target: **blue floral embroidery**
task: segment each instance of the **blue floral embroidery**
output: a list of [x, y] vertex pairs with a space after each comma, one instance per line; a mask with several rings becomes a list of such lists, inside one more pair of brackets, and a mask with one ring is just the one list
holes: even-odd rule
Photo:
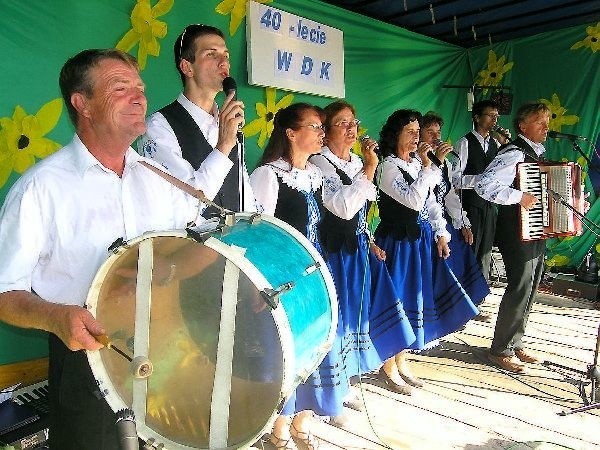
[[317, 227], [321, 219], [319, 210], [318, 205], [315, 199], [313, 192], [300, 191], [306, 198], [308, 210], [308, 217], [306, 230], [307, 230], [306, 236], [309, 241], [314, 244], [318, 243], [318, 232]]
[[157, 149], [157, 145], [155, 141], [153, 140], [147, 140], [143, 145], [143, 156], [150, 158], [153, 158], [156, 153]]

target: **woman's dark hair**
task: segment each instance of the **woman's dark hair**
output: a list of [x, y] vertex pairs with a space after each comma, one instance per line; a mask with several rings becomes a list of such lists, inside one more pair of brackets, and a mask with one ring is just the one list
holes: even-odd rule
[[326, 133], [331, 129], [332, 123], [333, 118], [341, 111], [345, 109], [349, 109], [355, 117], [356, 116], [356, 112], [354, 107], [349, 103], [344, 100], [339, 100], [329, 104], [324, 109], [323, 107], [323, 112], [325, 116], [323, 122], [324, 129]]
[[180, 61], [184, 59], [192, 63], [195, 61], [196, 47], [196, 38], [206, 35], [217, 35], [224, 39], [225, 39], [223, 32], [219, 29], [213, 26], [201, 24], [192, 24], [187, 26], [177, 38], [174, 44], [174, 57], [175, 65], [180, 75], [182, 83], [185, 84], [185, 80], [186, 78], [180, 67]]
[[315, 106], [305, 103], [294, 103], [287, 107], [279, 110], [274, 117], [274, 127], [272, 133], [258, 165], [263, 165], [281, 158], [291, 163], [291, 146], [286, 133], [286, 129], [298, 130], [305, 114], [308, 112], [314, 112], [322, 116], [322, 110]]
[[380, 134], [379, 147], [383, 157], [396, 154], [397, 144], [399, 135], [405, 126], [414, 121], [418, 121], [420, 125], [423, 117], [418, 111], [409, 109], [400, 109], [391, 114], [382, 128]]
[[71, 96], [75, 93], [81, 93], [90, 98], [93, 94], [93, 81], [90, 76], [91, 69], [96, 68], [104, 59], [115, 59], [123, 62], [138, 70], [138, 65], [136, 59], [129, 54], [116, 49], [87, 49], [68, 59], [62, 67], [59, 77], [59, 84], [64, 102], [73, 125], [77, 128], [78, 114], [71, 102]]

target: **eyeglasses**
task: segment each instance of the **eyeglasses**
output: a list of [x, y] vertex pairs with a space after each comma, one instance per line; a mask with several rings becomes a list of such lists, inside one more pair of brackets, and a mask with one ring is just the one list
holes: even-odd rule
[[181, 35], [179, 42], [179, 60], [183, 59], [182, 54], [183, 47], [185, 36], [189, 28], [196, 27], [202, 28], [206, 26], [207, 25], [201, 24], [192, 24], [185, 27]]
[[306, 127], [310, 128], [315, 131], [321, 130], [322, 132], [324, 129], [323, 125], [315, 123], [311, 123], [311, 124], [304, 125], [300, 125], [300, 127]]
[[350, 120], [352, 121], [343, 120], [332, 125], [334, 126], [347, 129], [350, 128], [357, 127], [360, 125], [361, 121], [357, 119]]

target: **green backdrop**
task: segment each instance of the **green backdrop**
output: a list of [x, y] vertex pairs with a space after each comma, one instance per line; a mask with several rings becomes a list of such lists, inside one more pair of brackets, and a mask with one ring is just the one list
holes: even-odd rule
[[[138, 57], [143, 68], [142, 77], [146, 83], [150, 113], [173, 100], [181, 90], [181, 83], [173, 64], [172, 47], [177, 36], [188, 23], [207, 23], [225, 30], [231, 55], [231, 74], [238, 81], [238, 96], [246, 105], [246, 141], [247, 163], [251, 171], [261, 154], [265, 139], [272, 129], [272, 115], [279, 108], [293, 101], [307, 101], [324, 107], [332, 99], [249, 86], [246, 75], [245, 0], [107, 0], [87, 1], [3, 0], [0, 21], [0, 55], [3, 61], [0, 79], [0, 204], [13, 183], [27, 167], [69, 141], [74, 131], [61, 104], [57, 79], [60, 68], [67, 58], [83, 49], [118, 46]], [[467, 50], [354, 14], [315, 0], [260, 0], [277, 8], [341, 29], [344, 35], [346, 99], [355, 105], [362, 123], [360, 131], [377, 138], [382, 124], [391, 112], [402, 107], [438, 111], [445, 119], [444, 135], [453, 143], [471, 128], [470, 114], [466, 108], [466, 88], [443, 88], [447, 85], [466, 86], [477, 84], [511, 86], [515, 105], [530, 99], [548, 99], [556, 117], [551, 127], [559, 131], [595, 137], [599, 131], [595, 114], [600, 94], [598, 76], [600, 65], [596, 45], [600, 37], [600, 25], [576, 27], [500, 44]], [[0, 324], [0, 364], [35, 358], [46, 354], [44, 334], [16, 329]], [[595, 241], [587, 232], [582, 238], [549, 242], [549, 264], [576, 265]], [[548, 142], [549, 154], [556, 159], [577, 159], [565, 141]], [[600, 213], [600, 206], [594, 204], [589, 216], [594, 220]], [[10, 255], [0, 255], [0, 264], [10, 264]], [[488, 97], [492, 92], [478, 90], [478, 98]], [[499, 120], [504, 127], [510, 125], [510, 118], [504, 117]]]

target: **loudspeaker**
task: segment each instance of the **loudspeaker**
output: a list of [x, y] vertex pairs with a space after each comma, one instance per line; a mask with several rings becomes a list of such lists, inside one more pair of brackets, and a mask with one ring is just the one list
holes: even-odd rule
[[557, 274], [552, 283], [552, 292], [559, 295], [584, 298], [592, 301], [596, 301], [598, 297], [598, 284], [584, 282], [576, 279], [574, 275], [562, 274]]

